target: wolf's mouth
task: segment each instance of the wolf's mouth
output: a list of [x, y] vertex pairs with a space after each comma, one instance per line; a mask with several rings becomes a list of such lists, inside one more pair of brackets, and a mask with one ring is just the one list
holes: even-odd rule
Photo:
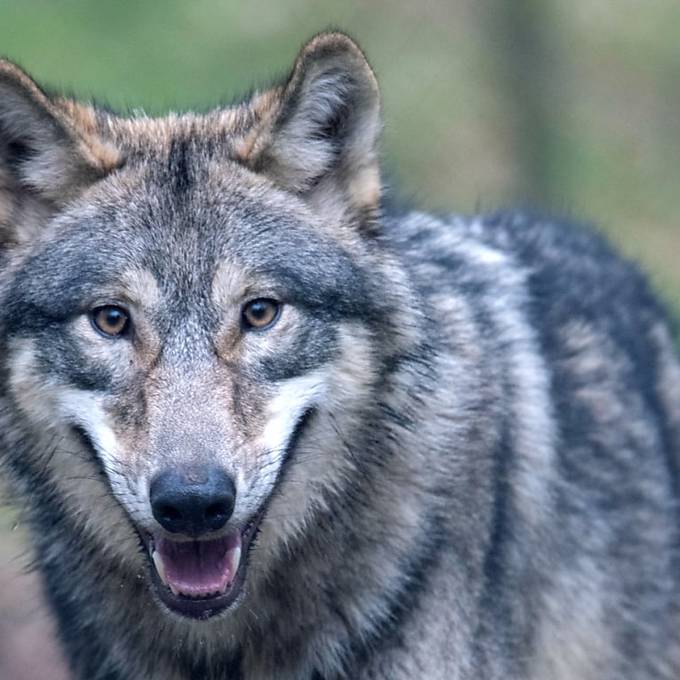
[[207, 619], [223, 611], [235, 602], [241, 592], [245, 577], [247, 554], [259, 524], [259, 516], [247, 524], [244, 530], [235, 530], [222, 537], [211, 539], [178, 541], [161, 536], [148, 536], [146, 543], [152, 565], [152, 580], [159, 598], [173, 612], [189, 618]]
[[[235, 530], [219, 538], [174, 540], [164, 535], [152, 535], [137, 527], [137, 532], [149, 556], [152, 583], [159, 599], [170, 611], [185, 617], [197, 619], [207, 619], [221, 613], [235, 603], [242, 591], [245, 580], [249, 551], [274, 493], [269, 498], [241, 530]], [[289, 442], [274, 485], [276, 489], [288, 466], [291, 455], [303, 431], [314, 415], [315, 409], [311, 406], [299, 418]], [[89, 437], [83, 432], [84, 437], [89, 441]]]
[[240, 532], [233, 532], [225, 537], [213, 540], [178, 542], [162, 538], [155, 540], [151, 548], [151, 556], [161, 581], [170, 589], [173, 595], [194, 598], [204, 598], [222, 595], [232, 583], [240, 565], [241, 547], [241, 539]]

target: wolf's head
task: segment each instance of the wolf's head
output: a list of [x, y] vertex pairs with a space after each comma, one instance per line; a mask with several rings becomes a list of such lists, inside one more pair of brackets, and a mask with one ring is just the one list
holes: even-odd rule
[[221, 611], [237, 600], [249, 561], [255, 578], [306, 525], [354, 464], [346, 446], [365, 411], [375, 408], [379, 359], [389, 362], [405, 339], [401, 302], [384, 294], [385, 283], [400, 278], [383, 251], [376, 220], [381, 189], [375, 148], [379, 129], [379, 96], [374, 76], [358, 47], [342, 34], [320, 34], [303, 48], [286, 82], [241, 104], [202, 115], [123, 118], [47, 94], [16, 66], [0, 61], [0, 198], [1, 308], [5, 427], [10, 471], [48, 489], [78, 529], [97, 539], [100, 550], [123, 566], [142, 571], [147, 560], [155, 593], [171, 611], [202, 618]]

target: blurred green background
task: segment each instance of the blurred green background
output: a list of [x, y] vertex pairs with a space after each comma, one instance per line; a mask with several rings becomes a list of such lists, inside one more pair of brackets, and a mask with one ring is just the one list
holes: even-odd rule
[[[677, 0], [477, 0], [248, 0], [0, 0], [0, 52], [23, 65], [42, 83], [128, 111], [162, 112], [169, 109], [204, 108], [231, 100], [286, 73], [300, 44], [318, 30], [333, 27], [349, 31], [364, 47], [383, 87], [385, 119], [384, 150], [385, 165], [406, 200], [424, 208], [470, 212], [520, 204], [595, 223], [642, 263], [672, 306], [680, 312], [680, 4]], [[65, 677], [50, 639], [52, 633], [40, 607], [34, 578], [21, 576], [21, 532], [3, 532], [0, 525], [0, 677], [15, 680]], [[0, 512], [0, 523], [9, 526], [8, 514]]]
[[26, 67], [41, 82], [127, 110], [143, 109], [151, 113], [226, 102], [284, 73], [302, 42], [317, 31], [332, 26], [348, 30], [364, 47], [382, 82], [385, 114], [384, 154], [390, 173], [410, 201], [430, 209], [467, 211], [522, 204], [590, 221], [611, 233], [630, 255], [642, 260], [675, 309], [680, 309], [680, 6], [677, 0], [385, 0], [251, 0], [239, 3], [233, 0], [0, 0], [0, 50]]

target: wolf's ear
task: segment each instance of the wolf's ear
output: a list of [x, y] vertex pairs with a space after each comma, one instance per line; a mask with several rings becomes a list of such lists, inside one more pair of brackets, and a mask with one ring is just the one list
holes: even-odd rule
[[89, 185], [120, 165], [121, 157], [115, 149], [98, 138], [95, 131], [94, 115], [90, 109], [65, 100], [55, 100], [48, 97], [28, 75], [11, 62], [0, 60], [0, 225], [6, 238], [8, 228], [20, 229], [21, 225], [16, 223], [19, 214], [54, 211]]
[[301, 195], [320, 208], [350, 211], [363, 216], [372, 214], [377, 208], [380, 196], [380, 182], [377, 152], [377, 144], [380, 128], [380, 101], [376, 79], [362, 52], [350, 38], [341, 33], [323, 33], [314, 38], [300, 51], [288, 80], [280, 89], [261, 95], [253, 101], [253, 107], [260, 117], [259, 122], [236, 147], [237, 157], [254, 170], [268, 176], [285, 189]]

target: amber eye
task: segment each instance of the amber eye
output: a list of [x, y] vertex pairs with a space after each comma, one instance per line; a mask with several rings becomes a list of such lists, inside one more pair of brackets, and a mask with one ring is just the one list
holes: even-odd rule
[[281, 307], [280, 303], [275, 300], [266, 298], [260, 298], [251, 301], [245, 304], [242, 311], [242, 323], [246, 329], [256, 329], [260, 330], [268, 328], [275, 323], [279, 316]]
[[91, 313], [91, 321], [96, 330], [108, 337], [115, 337], [123, 335], [128, 329], [130, 322], [130, 318], [127, 312], [123, 309], [117, 306], [111, 305], [106, 305], [94, 309]]

